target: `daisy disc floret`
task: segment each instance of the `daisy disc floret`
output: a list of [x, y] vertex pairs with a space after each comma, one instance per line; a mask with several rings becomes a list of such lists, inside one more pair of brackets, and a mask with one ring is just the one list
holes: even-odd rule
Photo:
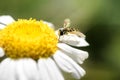
[[5, 55], [9, 57], [14, 59], [25, 58], [31, 58], [37, 60], [40, 58], [46, 58], [51, 56], [55, 53], [57, 49], [57, 45], [58, 41], [57, 37], [53, 29], [51, 28], [46, 24], [42, 21], [37, 21], [33, 19], [25, 20], [27, 19], [19, 19], [19, 20], [12, 23], [8, 25], [4, 29], [0, 31], [0, 47], [2, 47], [4, 49], [5, 53]]

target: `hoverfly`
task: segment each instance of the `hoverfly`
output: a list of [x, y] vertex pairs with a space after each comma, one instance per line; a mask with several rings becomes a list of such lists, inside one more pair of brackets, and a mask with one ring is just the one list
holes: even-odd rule
[[77, 47], [84, 46], [88, 46], [89, 45], [85, 40], [85, 38], [86, 36], [78, 30], [74, 28], [70, 27], [70, 19], [65, 19], [64, 22], [63, 27], [58, 29], [56, 32], [56, 33], [58, 37], [59, 42], [62, 42], [72, 46], [79, 46]]
[[59, 37], [65, 35], [70, 34], [74, 34], [78, 36], [79, 37], [85, 37], [85, 35], [78, 30], [74, 28], [70, 27], [70, 19], [65, 19], [64, 21], [63, 28], [60, 28], [58, 29], [58, 33]]

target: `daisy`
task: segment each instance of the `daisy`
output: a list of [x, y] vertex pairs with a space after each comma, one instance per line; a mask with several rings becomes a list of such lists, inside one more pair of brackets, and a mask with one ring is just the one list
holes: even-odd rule
[[34, 19], [30, 19], [28, 20], [24, 19], [20, 19], [16, 21], [11, 17], [9, 16], [0, 16], [0, 58], [4, 57], [6, 58], [2, 60], [0, 64], [0, 80], [64, 80], [64, 78], [61, 71], [71, 74], [75, 79], [79, 79], [86, 74], [85, 73], [84, 69], [78, 64], [82, 64], [85, 59], [88, 58], [88, 52], [76, 49], [68, 45], [70, 45], [80, 47], [84, 46], [88, 46], [89, 44], [85, 41], [85, 37], [80, 37], [75, 34], [66, 34], [61, 36], [57, 34], [59, 31], [59, 30], [55, 32], [52, 27], [54, 26], [52, 24], [41, 20], [42, 21], [37, 21]]

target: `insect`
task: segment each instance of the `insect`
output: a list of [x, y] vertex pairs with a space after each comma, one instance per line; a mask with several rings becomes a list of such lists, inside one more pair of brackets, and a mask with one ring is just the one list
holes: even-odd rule
[[60, 28], [58, 29], [58, 33], [59, 37], [65, 35], [70, 34], [74, 34], [78, 36], [79, 37], [85, 37], [85, 35], [78, 30], [74, 28], [70, 27], [70, 19], [65, 19], [64, 21], [63, 28]]

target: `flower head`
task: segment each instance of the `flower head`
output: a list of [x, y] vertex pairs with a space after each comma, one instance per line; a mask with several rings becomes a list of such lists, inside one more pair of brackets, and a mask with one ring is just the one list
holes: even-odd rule
[[[5, 54], [6, 59], [3, 60], [0, 64], [0, 75], [2, 75], [0, 78], [0, 80], [64, 80], [61, 70], [65, 72], [70, 73], [74, 78], [79, 79], [83, 76], [85, 75], [85, 71], [77, 64], [82, 64], [84, 60], [88, 57], [88, 53], [85, 51], [79, 50], [74, 48], [68, 45], [79, 46], [77, 47], [86, 46], [89, 44], [85, 41], [85, 37], [82, 37], [75, 34], [70, 33], [68, 34], [58, 35], [59, 31], [60, 30], [54, 31], [53, 28], [53, 24], [43, 21], [37, 21], [34, 19], [28, 19], [30, 20], [22, 19], [17, 20], [19, 21], [14, 21], [14, 19], [12, 17], [8, 16], [1, 16], [0, 19], [0, 57], [3, 57]], [[11, 23], [7, 23], [5, 22], [6, 20], [4, 19], [8, 19], [7, 21]]]
[[23, 19], [23, 20], [21, 19], [6, 26], [6, 28], [5, 28], [1, 31], [0, 32], [1, 36], [0, 34], [0, 48], [1, 46], [4, 50], [7, 57], [8, 56], [12, 58], [30, 58], [34, 59], [45, 58], [49, 57], [53, 55], [57, 49], [57, 46], [58, 40], [53, 29], [49, 27], [48, 26], [48, 25], [43, 23], [43, 21], [38, 21], [30, 19], [30, 20]]

